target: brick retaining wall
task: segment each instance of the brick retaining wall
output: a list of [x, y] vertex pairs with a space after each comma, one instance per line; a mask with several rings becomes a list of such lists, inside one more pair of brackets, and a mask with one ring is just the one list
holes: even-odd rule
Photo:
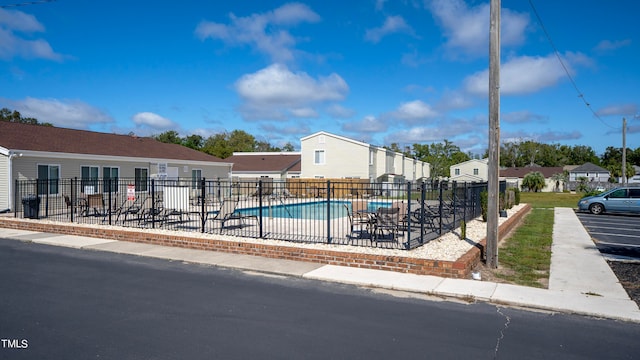
[[[213, 233], [210, 238], [202, 238], [177, 235], [133, 231], [125, 229], [102, 228], [98, 226], [93, 228], [85, 227], [80, 227], [62, 223], [44, 223], [37, 220], [21, 219], [3, 216], [0, 220], [0, 227], [25, 230], [82, 236], [187, 248], [266, 257], [273, 258], [326, 264], [393, 271], [423, 275], [432, 275], [453, 278], [469, 278], [471, 272], [480, 262], [486, 239], [482, 240], [478, 246], [471, 249], [456, 261], [448, 261], [412, 258], [413, 257], [379, 255], [293, 247], [251, 243], [216, 239]], [[530, 211], [531, 207], [527, 204], [524, 208], [501, 224], [498, 231], [500, 239], [513, 229], [526, 214]]]

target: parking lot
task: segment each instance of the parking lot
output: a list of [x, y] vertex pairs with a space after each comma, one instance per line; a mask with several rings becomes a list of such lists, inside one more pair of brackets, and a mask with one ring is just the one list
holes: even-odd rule
[[632, 258], [640, 261], [640, 215], [616, 214], [608, 214], [594, 215], [587, 213], [578, 212], [577, 216], [593, 239], [601, 253], [606, 254], [609, 259], [623, 259]]

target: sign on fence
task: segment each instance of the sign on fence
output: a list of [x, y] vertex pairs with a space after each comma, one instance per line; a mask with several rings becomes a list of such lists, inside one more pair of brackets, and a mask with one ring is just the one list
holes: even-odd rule
[[131, 184], [128, 184], [127, 187], [127, 200], [134, 201], [135, 201], [135, 185]]

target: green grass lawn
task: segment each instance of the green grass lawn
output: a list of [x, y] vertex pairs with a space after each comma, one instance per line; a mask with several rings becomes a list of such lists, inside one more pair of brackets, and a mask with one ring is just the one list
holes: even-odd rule
[[531, 204], [532, 210], [513, 234], [502, 243], [498, 253], [498, 261], [500, 268], [494, 275], [514, 284], [536, 287], [545, 287], [548, 282], [551, 255], [552, 233], [554, 221], [553, 207], [562, 207], [577, 208], [577, 202], [584, 194], [556, 193], [535, 193], [521, 192], [520, 203], [526, 203]]

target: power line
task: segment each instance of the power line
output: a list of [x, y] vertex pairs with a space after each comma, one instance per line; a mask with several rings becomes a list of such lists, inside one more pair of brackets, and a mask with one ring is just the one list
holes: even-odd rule
[[609, 127], [613, 129], [619, 129], [616, 127], [612, 126], [608, 124], [594, 111], [589, 102], [585, 99], [584, 95], [580, 90], [577, 85], [570, 73], [551, 38], [544, 25], [541, 18], [536, 9], [533, 3], [533, 0], [529, 0], [529, 3], [537, 19], [539, 24], [542, 29], [556, 56], [558, 60], [570, 81], [577, 93], [579, 98], [581, 98], [584, 103], [597, 119], [601, 121], [604, 125]]
[[0, 5], [0, 8], [6, 8], [19, 7], [23, 6], [34, 5], [52, 2], [54, 2], [57, 0], [41, 0], [39, 1], [33, 1], [18, 3], [14, 4]]

